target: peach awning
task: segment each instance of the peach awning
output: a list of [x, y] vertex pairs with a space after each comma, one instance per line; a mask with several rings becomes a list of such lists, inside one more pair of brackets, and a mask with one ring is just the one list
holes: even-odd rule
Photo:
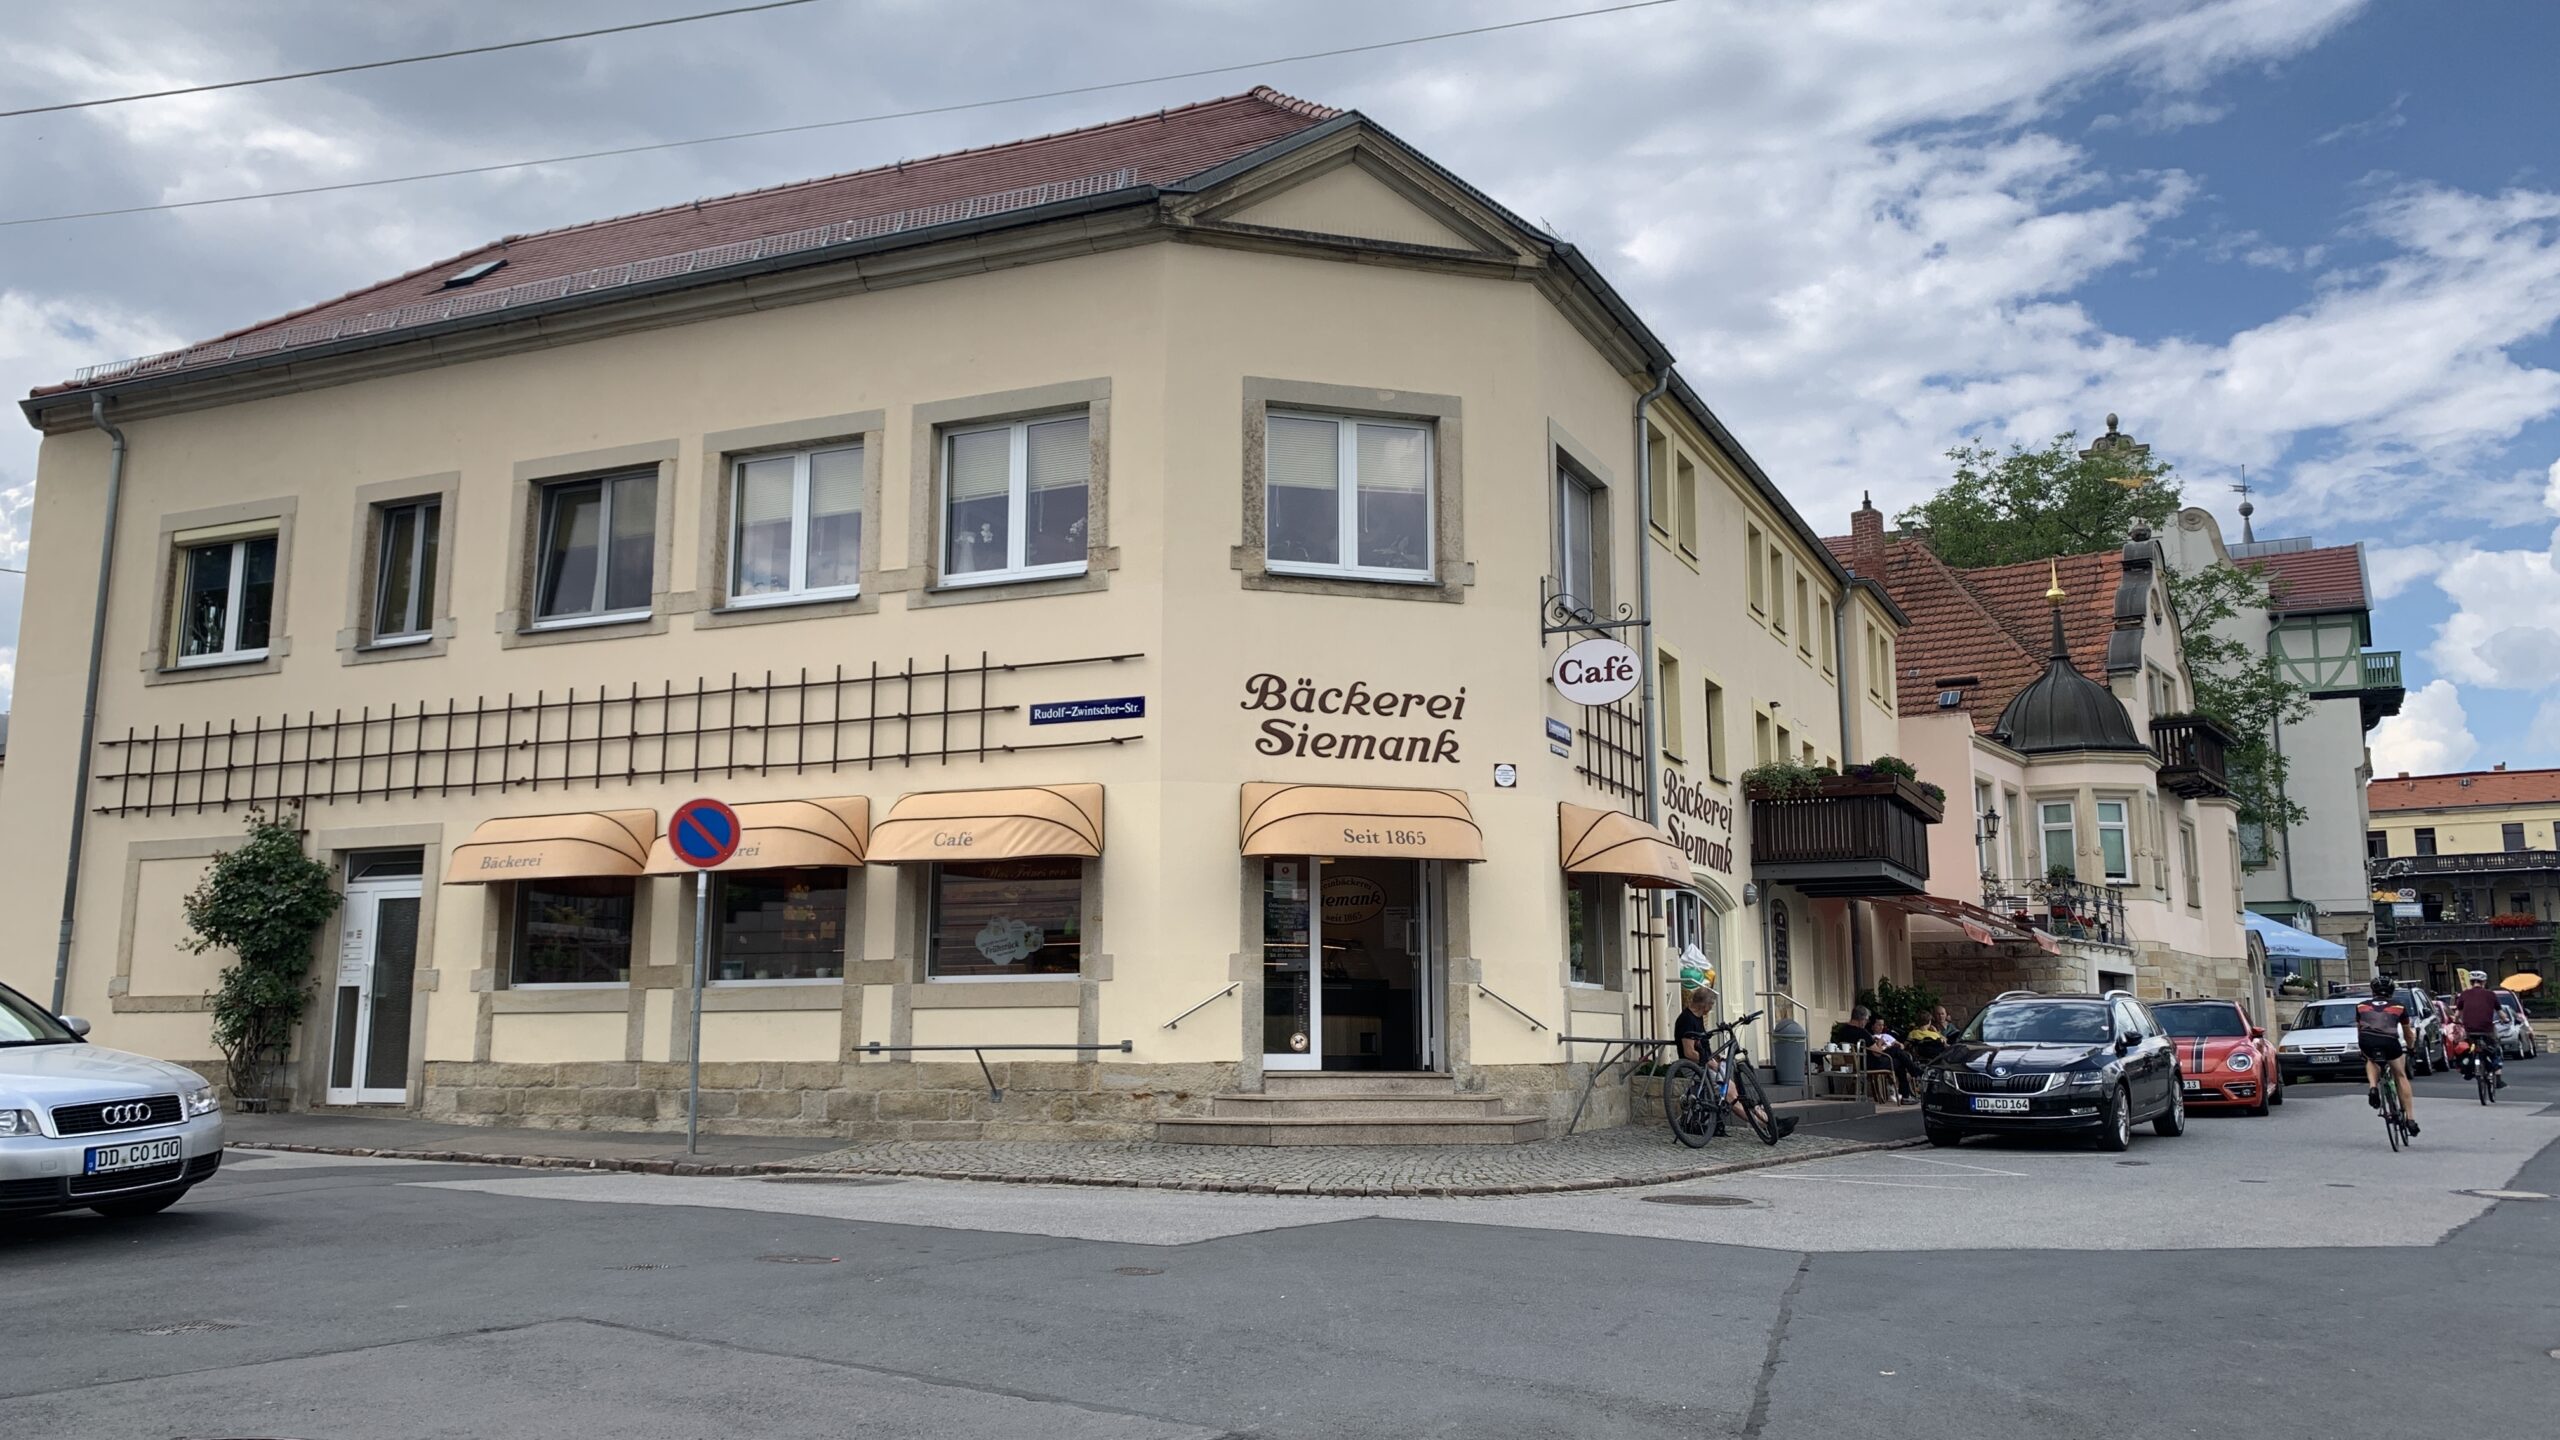
[[1694, 883], [1687, 857], [1656, 828], [1626, 812], [1562, 803], [1558, 804], [1560, 862], [1566, 873], [1617, 877], [1630, 886], [1650, 888], [1686, 888]]
[[1241, 852], [1249, 856], [1381, 856], [1473, 862], [1484, 860], [1482, 835], [1463, 791], [1420, 788], [1364, 787], [1248, 782], [1241, 787]]
[[[755, 870], [811, 866], [856, 867], [865, 864], [870, 832], [870, 801], [865, 797], [739, 803], [732, 807], [739, 819], [740, 837], [736, 853], [713, 870]], [[656, 875], [684, 874], [696, 869], [677, 857], [663, 834], [651, 846], [645, 873]]]
[[643, 874], [657, 828], [654, 808], [496, 818], [482, 823], [452, 852], [445, 883], [470, 884], [564, 877], [634, 877]]
[[1099, 857], [1103, 842], [1103, 787], [1098, 784], [1068, 784], [1038, 787], [924, 792], [900, 797], [871, 833], [868, 857], [874, 863], [970, 862], [1043, 857]]

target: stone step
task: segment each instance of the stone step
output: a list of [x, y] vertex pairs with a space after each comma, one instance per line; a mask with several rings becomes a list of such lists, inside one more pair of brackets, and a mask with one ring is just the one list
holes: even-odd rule
[[1781, 1116], [1793, 1116], [1803, 1125], [1814, 1125], [1863, 1118], [1876, 1113], [1876, 1106], [1865, 1098], [1817, 1098], [1772, 1102], [1772, 1113]]
[[1469, 1145], [1525, 1143], [1545, 1138], [1548, 1124], [1543, 1117], [1490, 1115], [1355, 1120], [1314, 1117], [1229, 1118], [1211, 1117], [1165, 1119], [1157, 1122], [1157, 1139], [1162, 1143], [1253, 1146], [1308, 1146]]
[[1457, 1093], [1455, 1079], [1446, 1073], [1369, 1071], [1265, 1071], [1263, 1092], [1267, 1095], [1449, 1095]]
[[1468, 1094], [1423, 1094], [1388, 1092], [1364, 1094], [1227, 1094], [1211, 1097], [1211, 1116], [1220, 1118], [1275, 1117], [1305, 1117], [1353, 1120], [1481, 1114], [1499, 1116], [1503, 1109], [1499, 1096]]

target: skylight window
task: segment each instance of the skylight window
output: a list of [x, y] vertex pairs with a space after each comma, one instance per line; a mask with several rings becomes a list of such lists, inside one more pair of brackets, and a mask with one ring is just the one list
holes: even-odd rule
[[443, 280], [440, 288], [458, 288], [470, 285], [496, 271], [507, 263], [505, 259], [499, 258], [479, 262], [448, 276]]

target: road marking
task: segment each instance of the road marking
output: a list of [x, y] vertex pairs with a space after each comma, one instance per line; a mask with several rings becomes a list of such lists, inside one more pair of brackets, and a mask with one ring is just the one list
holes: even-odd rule
[[1883, 1152], [1890, 1158], [1918, 1163], [1932, 1164], [1982, 1175], [2016, 1178], [2028, 1178], [2026, 1172], [2017, 1172], [1961, 1163], [1902, 1151]]

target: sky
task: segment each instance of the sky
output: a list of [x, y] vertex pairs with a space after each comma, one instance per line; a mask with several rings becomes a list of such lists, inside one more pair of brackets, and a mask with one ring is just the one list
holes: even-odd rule
[[[1944, 483], [1950, 446], [2094, 435], [2113, 411], [2236, 536], [2244, 466], [2259, 536], [2364, 542], [2377, 597], [2374, 646], [2403, 652], [2409, 700], [2371, 736], [2376, 773], [2560, 764], [2560, 185], [2550, 146], [2560, 131], [2560, 6], [2541, 0], [1688, 0], [1523, 29], [1286, 64], [1279, 57], [1598, 7], [1606, 0], [1112, 0], [821, 0], [793, 8], [493, 55], [0, 121], [0, 221], [453, 168], [1244, 65], [1234, 72], [777, 137], [297, 198], [0, 228], [0, 387], [15, 397], [85, 365], [200, 340], [506, 235], [1081, 125], [1263, 85], [1366, 114], [1519, 212], [1582, 247], [1672, 347], [1687, 377], [1818, 529], [1841, 532], [1864, 491], [1892, 514]], [[271, 74], [719, 9], [723, 0], [422, 0], [406, 4], [16, 0], [0, 36], [0, 109]], [[37, 436], [0, 424], [0, 566], [23, 565]], [[20, 620], [19, 578], [0, 571], [0, 705], [6, 705]]]

